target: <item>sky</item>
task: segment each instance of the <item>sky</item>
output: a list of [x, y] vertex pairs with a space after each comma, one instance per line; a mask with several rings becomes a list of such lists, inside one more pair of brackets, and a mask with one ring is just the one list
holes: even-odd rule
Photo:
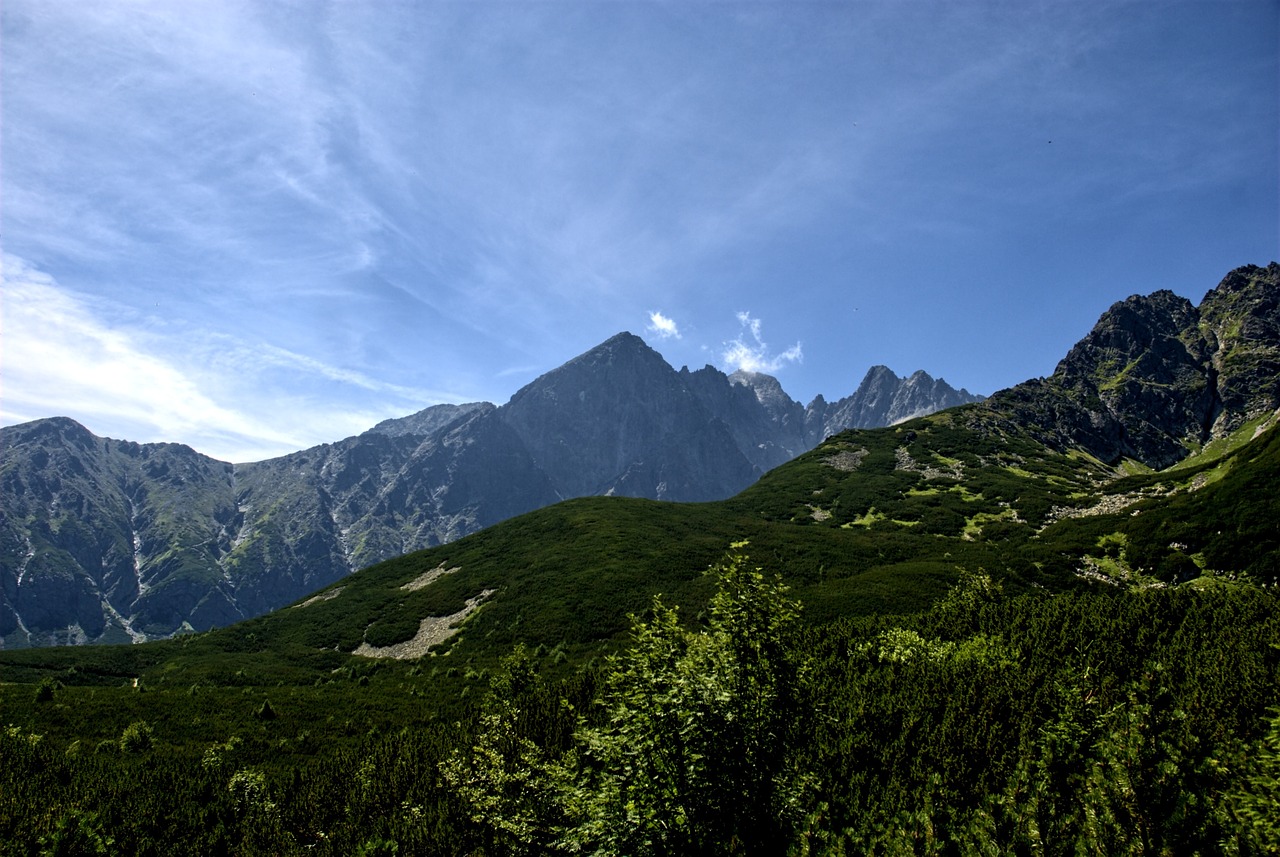
[[1197, 303], [1230, 269], [1280, 258], [1280, 4], [1272, 0], [965, 0], [760, 1], [220, 0], [4, 0], [0, 13], [0, 425], [65, 414], [104, 437], [185, 443], [220, 460], [255, 461], [359, 433], [380, 421], [444, 402], [507, 401], [518, 388], [625, 329], [641, 336], [675, 367], [768, 371], [798, 401], [848, 396], [875, 363], [905, 375], [919, 369], [982, 395], [1048, 373], [1114, 301], [1167, 288]]

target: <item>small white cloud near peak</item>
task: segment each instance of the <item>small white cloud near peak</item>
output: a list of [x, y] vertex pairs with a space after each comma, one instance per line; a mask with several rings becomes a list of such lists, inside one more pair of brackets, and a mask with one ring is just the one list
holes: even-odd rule
[[[744, 330], [737, 338], [725, 344], [721, 359], [728, 369], [754, 372], [775, 373], [788, 363], [803, 362], [802, 345], [798, 342], [780, 354], [771, 356], [767, 345], [762, 338], [762, 324], [760, 319], [752, 317], [748, 312], [739, 312], [736, 317]], [[744, 336], [749, 333], [750, 342]]]
[[647, 330], [662, 339], [676, 338], [677, 340], [682, 337], [676, 322], [672, 319], [665, 316], [659, 311], [652, 311], [650, 314], [650, 321]]

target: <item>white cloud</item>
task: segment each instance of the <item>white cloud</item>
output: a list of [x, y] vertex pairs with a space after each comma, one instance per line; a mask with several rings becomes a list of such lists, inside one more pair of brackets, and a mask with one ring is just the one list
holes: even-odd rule
[[[154, 333], [135, 318], [125, 325], [108, 321], [107, 304], [63, 289], [52, 277], [11, 254], [3, 254], [3, 340], [0, 346], [0, 376], [4, 382], [0, 419], [5, 425], [63, 414], [81, 421], [97, 434], [139, 441], [177, 441], [222, 460], [243, 461], [259, 460], [363, 431], [377, 422], [447, 398], [431, 392], [389, 384], [269, 345], [252, 346], [223, 336], [183, 329], [177, 336]], [[319, 405], [297, 390], [330, 383], [370, 393], [358, 406]]]
[[677, 323], [672, 319], [665, 316], [659, 311], [652, 311], [650, 314], [650, 321], [647, 330], [662, 339], [675, 338], [680, 340], [681, 336]]
[[[789, 363], [803, 362], [802, 345], [798, 342], [780, 354], [770, 356], [769, 349], [762, 337], [762, 325], [760, 319], [754, 318], [747, 312], [740, 312], [736, 315], [744, 331], [737, 338], [725, 344], [722, 359], [725, 366], [735, 370], [754, 372], [774, 373]], [[750, 334], [750, 343], [744, 339], [744, 334]]]

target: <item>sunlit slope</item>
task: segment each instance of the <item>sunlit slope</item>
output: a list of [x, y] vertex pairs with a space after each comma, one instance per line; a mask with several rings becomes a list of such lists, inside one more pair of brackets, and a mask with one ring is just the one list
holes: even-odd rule
[[748, 540], [753, 562], [784, 577], [815, 624], [850, 615], [915, 612], [926, 607], [966, 570], [983, 570], [1004, 582], [1005, 589], [1228, 584], [1241, 577], [1274, 582], [1280, 565], [1280, 503], [1274, 490], [1280, 471], [1280, 432], [1254, 424], [1218, 458], [1207, 454], [1167, 472], [1128, 476], [1080, 453], [1054, 451], [1016, 430], [974, 430], [969, 408], [959, 408], [886, 429], [846, 432], [765, 476], [759, 483], [727, 502], [679, 504], [627, 498], [588, 498], [569, 501], [509, 520], [456, 542], [384, 562], [267, 616], [177, 641], [111, 649], [0, 653], [0, 663], [100, 664], [101, 672], [185, 676], [247, 681], [302, 680], [340, 668], [351, 658], [445, 658], [436, 664], [487, 662], [520, 642], [582, 661], [612, 646], [627, 626], [627, 614], [643, 612], [657, 594], [695, 616], [710, 592], [703, 572], [733, 541]]

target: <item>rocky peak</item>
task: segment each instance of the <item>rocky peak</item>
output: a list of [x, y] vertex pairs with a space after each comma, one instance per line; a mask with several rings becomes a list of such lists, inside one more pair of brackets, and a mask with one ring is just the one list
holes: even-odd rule
[[1057, 446], [1080, 446], [1108, 463], [1130, 457], [1158, 469], [1174, 464], [1198, 446], [1237, 427], [1248, 418], [1280, 407], [1280, 267], [1274, 262], [1266, 268], [1248, 266], [1234, 270], [1198, 306], [1167, 290], [1130, 297], [1109, 307], [1091, 331], [1071, 349], [1050, 378], [1040, 383], [1028, 382], [992, 397], [997, 408], [1009, 407], [1015, 420], [1040, 432], [1045, 440]]
[[1112, 385], [1120, 375], [1140, 370], [1139, 375], [1176, 373], [1179, 366], [1198, 362], [1199, 355], [1191, 355], [1190, 349], [1196, 349], [1198, 341], [1183, 342], [1184, 331], [1196, 329], [1199, 311], [1187, 300], [1165, 289], [1146, 296], [1135, 295], [1115, 304], [1104, 313], [1089, 334], [1077, 343], [1057, 366], [1053, 375], [1069, 385], [1081, 382]]
[[1234, 426], [1256, 414], [1273, 411], [1280, 406], [1280, 264], [1273, 262], [1266, 267], [1246, 266], [1230, 272], [1216, 288], [1207, 294], [1201, 304], [1199, 331], [1205, 338], [1221, 404], [1221, 415], [1213, 430], [1219, 433], [1231, 430]]
[[739, 453], [724, 423], [714, 420], [682, 377], [639, 337], [623, 332], [528, 384], [499, 410], [500, 417], [513, 429], [563, 498], [611, 492], [676, 500], [700, 500], [731, 493], [750, 483], [752, 465]]
[[727, 377], [730, 384], [744, 387], [752, 391], [759, 403], [775, 416], [791, 418], [792, 414], [801, 410], [799, 403], [793, 400], [783, 389], [777, 378], [767, 374], [738, 369]]
[[[627, 331], [619, 333], [542, 377], [560, 374], [572, 368], [599, 367], [617, 364], [661, 365], [668, 366], [660, 355], [655, 351], [641, 338]], [[541, 378], [532, 383], [537, 384]]]
[[877, 365], [870, 368], [853, 395], [826, 406], [818, 413], [816, 401], [809, 407], [811, 424], [821, 415], [822, 432], [824, 437], [849, 428], [865, 428], [890, 425], [943, 409], [980, 400], [979, 396], [953, 388], [942, 379], [935, 380], [926, 371], [918, 370], [908, 377], [899, 377], [887, 366]]

